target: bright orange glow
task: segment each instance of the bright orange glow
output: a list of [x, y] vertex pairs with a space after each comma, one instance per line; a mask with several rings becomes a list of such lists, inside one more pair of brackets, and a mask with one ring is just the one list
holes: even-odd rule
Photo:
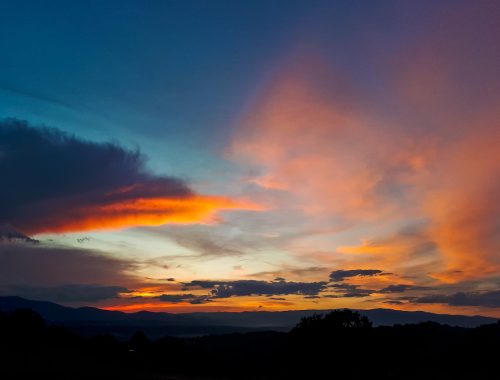
[[56, 216], [47, 224], [31, 227], [30, 234], [57, 232], [57, 233], [83, 231], [120, 229], [139, 226], [157, 226], [168, 224], [208, 223], [213, 221], [216, 213], [223, 210], [250, 210], [255, 211], [262, 210], [261, 206], [250, 202], [223, 197], [198, 195], [179, 198], [152, 198], [134, 199], [78, 210], [71, 213], [71, 217], [64, 215]]
[[[142, 300], [142, 302], [117, 304], [104, 307], [104, 309], [131, 312], [143, 310], [175, 312], [208, 311], [232, 311], [265, 310], [269, 311], [288, 310], [300, 310], [314, 308], [315, 303], [308, 300], [304, 300], [302, 296], [294, 295], [280, 297], [286, 300], [274, 300], [267, 297], [254, 297], [250, 296], [240, 297], [234, 297], [219, 299], [215, 299], [214, 302], [210, 302], [205, 304], [193, 305], [188, 302], [181, 302], [173, 303], [161, 301], [152, 298], [148, 300]], [[329, 300], [329, 303], [339, 302]]]
[[112, 311], [116, 311], [131, 312], [147, 310], [152, 311], [158, 310], [158, 304], [156, 303], [139, 303], [135, 304], [127, 304], [115, 306], [111, 306], [103, 307], [103, 309]]

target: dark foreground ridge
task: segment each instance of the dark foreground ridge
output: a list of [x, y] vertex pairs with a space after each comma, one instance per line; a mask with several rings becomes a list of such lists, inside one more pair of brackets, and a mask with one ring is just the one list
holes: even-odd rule
[[500, 355], [500, 322], [472, 328], [453, 327], [432, 322], [413, 324], [374, 327], [368, 317], [347, 309], [304, 317], [288, 332], [264, 331], [180, 338], [168, 336], [153, 340], [141, 331], [137, 331], [125, 340], [109, 334], [82, 336], [61, 325], [46, 322], [37, 312], [27, 309], [18, 309], [0, 313], [0, 374], [2, 379], [44, 378], [57, 379], [321, 379], [496, 379], [498, 374], [497, 360]]

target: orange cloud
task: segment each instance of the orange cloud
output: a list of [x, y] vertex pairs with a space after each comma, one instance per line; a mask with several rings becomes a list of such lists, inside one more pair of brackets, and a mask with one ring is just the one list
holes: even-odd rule
[[[388, 237], [370, 240], [363, 240], [361, 244], [350, 246], [341, 246], [336, 249], [338, 253], [350, 256], [354, 262], [371, 266], [393, 272], [398, 282], [397, 276], [404, 277], [405, 281], [413, 284], [415, 279], [424, 283], [435, 282], [429, 275], [439, 270], [443, 270], [443, 265], [440, 259], [436, 257], [438, 247], [431, 237], [427, 228], [420, 226], [412, 229], [400, 231]], [[390, 281], [394, 281], [394, 275], [377, 276], [377, 280]]]
[[[339, 80], [340, 75], [325, 65], [312, 58], [311, 62], [301, 62], [283, 70], [251, 110], [248, 117], [243, 120], [232, 146], [233, 157], [243, 162], [251, 162], [261, 168], [263, 173], [251, 181], [267, 189], [287, 190], [296, 196], [296, 205], [308, 214], [333, 216], [347, 220], [377, 219], [401, 212], [395, 201], [387, 200], [387, 192], [393, 191], [399, 195], [412, 196], [400, 190], [416, 182], [418, 177], [423, 175], [437, 152], [433, 139], [417, 139], [415, 135], [397, 128], [387, 128], [388, 121], [373, 116], [354, 95], [344, 80]], [[414, 203], [408, 202], [407, 207], [411, 208]]]
[[26, 228], [28, 233], [34, 234], [54, 232], [58, 233], [67, 232], [120, 229], [139, 226], [157, 226], [169, 224], [207, 223], [215, 220], [216, 213], [223, 210], [261, 210], [261, 207], [250, 202], [215, 196], [190, 195], [176, 198], [144, 198], [119, 200], [115, 202], [103, 205], [98, 205], [72, 210], [71, 215], [56, 215], [51, 217], [50, 223], [37, 225], [31, 229]]
[[[500, 247], [499, 219], [500, 211], [499, 197], [500, 193], [500, 151], [498, 147], [500, 143], [500, 132], [484, 134], [484, 130], [477, 134], [472, 133], [447, 151], [448, 160], [440, 165], [439, 173], [433, 183], [428, 185], [430, 189], [423, 200], [424, 210], [431, 219], [430, 235], [438, 245], [447, 265], [447, 269], [433, 276], [447, 282], [451, 282], [498, 273], [500, 269], [500, 258], [498, 254]], [[497, 123], [497, 119], [482, 121], [490, 125]]]

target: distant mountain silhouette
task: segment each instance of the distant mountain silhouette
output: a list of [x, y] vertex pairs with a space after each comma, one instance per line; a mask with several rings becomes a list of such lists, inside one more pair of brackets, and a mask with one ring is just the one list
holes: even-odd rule
[[134, 322], [152, 322], [161, 323], [180, 324], [188, 322], [189, 318], [180, 315], [167, 313], [155, 313], [146, 311], [142, 311], [134, 313], [127, 313], [116, 311], [112, 311], [91, 307], [85, 307], [75, 308], [63, 306], [52, 302], [30, 300], [19, 297], [12, 296], [10, 297], [0, 297], [0, 310], [31, 309], [39, 313], [45, 319], [52, 322], [108, 322], [119, 323], [123, 322], [127, 323]]
[[[265, 330], [287, 331], [294, 327], [302, 318], [316, 314], [324, 314], [329, 310], [311, 310], [268, 312], [264, 311], [250, 312], [200, 312], [176, 314], [161, 312], [153, 312], [143, 311], [131, 313], [112, 311], [91, 307], [72, 308], [50, 302], [29, 300], [19, 297], [11, 296], [9, 297], [0, 297], [0, 310], [9, 311], [20, 309], [30, 309], [36, 311], [46, 320], [53, 323], [63, 324], [86, 335], [109, 332], [119, 336], [128, 336], [132, 330], [143, 329], [150, 337], [157, 337], [167, 335], [189, 336], [219, 333], [242, 332]], [[486, 324], [496, 323], [496, 319], [482, 316], [472, 316], [437, 314], [419, 311], [411, 312], [388, 309], [372, 309], [370, 310], [359, 310], [360, 314], [369, 318], [375, 326], [417, 323], [430, 321], [452, 326], [467, 327], [474, 327]]]
[[[325, 314], [330, 310], [301, 310], [297, 311], [265, 312], [267, 311], [251, 312], [203, 312], [184, 314], [210, 320], [214, 323], [226, 325], [245, 326], [257, 328], [263, 328], [276, 327], [280, 329], [289, 329], [296, 325], [299, 320], [303, 317], [315, 314]], [[425, 322], [429, 321], [452, 326], [465, 327], [476, 327], [485, 324], [495, 323], [498, 319], [481, 316], [468, 316], [460, 315], [438, 314], [420, 311], [402, 311], [390, 309], [372, 309], [368, 310], [357, 310], [361, 315], [366, 316], [373, 322], [374, 326], [389, 326], [397, 324], [405, 324]]]

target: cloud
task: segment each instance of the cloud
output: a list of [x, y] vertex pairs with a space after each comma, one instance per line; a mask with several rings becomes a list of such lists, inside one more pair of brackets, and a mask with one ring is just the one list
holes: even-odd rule
[[90, 303], [118, 297], [122, 293], [127, 293], [129, 288], [139, 285], [141, 281], [131, 274], [137, 267], [137, 263], [104, 256], [101, 252], [93, 250], [48, 245], [42, 242], [37, 244], [17, 242], [2, 242], [0, 246], [0, 293], [4, 295], [15, 295], [33, 299], [46, 300], [57, 302], [69, 303], [73, 302]]
[[315, 276], [322, 276], [328, 272], [328, 268], [317, 266], [311, 266], [302, 268], [298, 267], [293, 267], [288, 265], [284, 265], [282, 269], [274, 271], [268, 271], [256, 272], [248, 275], [254, 277], [274, 278], [275, 282], [280, 279], [284, 280], [286, 276], [287, 277], [292, 277], [301, 278]]
[[327, 282], [301, 282], [273, 281], [246, 280], [228, 281], [209, 281], [195, 280], [188, 283], [184, 283], [185, 288], [198, 287], [205, 289], [211, 289], [210, 294], [211, 298], [227, 298], [235, 296], [259, 296], [264, 295], [268, 296], [277, 295], [286, 295], [293, 294], [309, 296], [316, 295], [326, 289]]
[[120, 294], [130, 292], [127, 288], [116, 286], [95, 285], [81, 284], [69, 284], [65, 285], [52, 286], [48, 287], [36, 286], [17, 285], [5, 287], [0, 287], [1, 291], [5, 294], [14, 295], [31, 299], [65, 303], [71, 303], [75, 302], [90, 303], [106, 300], [114, 298], [118, 298]]
[[359, 288], [361, 286], [359, 285], [350, 284], [342, 283], [331, 283], [333, 284], [329, 284], [328, 287], [331, 288], [342, 290], [355, 290]]
[[332, 298], [359, 298], [369, 296], [376, 291], [362, 288], [358, 285], [342, 283], [334, 283], [327, 286], [335, 290], [336, 294], [332, 295], [326, 295], [323, 297]]
[[424, 32], [413, 48], [413, 52], [401, 60], [398, 92], [401, 100], [429, 121], [427, 130], [421, 138], [434, 139], [436, 148], [435, 160], [425, 175], [417, 183], [422, 209], [429, 221], [429, 234], [438, 247], [445, 268], [436, 270], [433, 277], [445, 282], [452, 283], [488, 276], [500, 270], [498, 251], [500, 244], [500, 230], [499, 225], [500, 205], [497, 199], [500, 192], [500, 130], [498, 126], [498, 103], [500, 99], [500, 84], [494, 80], [499, 74], [499, 67], [493, 63], [500, 59], [500, 51], [491, 47], [498, 45], [496, 37], [500, 31], [499, 15], [493, 5], [477, 6], [470, 2], [448, 13]]
[[102, 285], [116, 284], [120, 287], [133, 286], [138, 283], [137, 279], [130, 273], [136, 269], [136, 263], [124, 260], [108, 257], [97, 251], [88, 249], [82, 249], [47, 245], [42, 242], [38, 244], [4, 243], [0, 244], [0, 287], [23, 286], [27, 289], [32, 286], [47, 287], [59, 286], [63, 284]]
[[425, 287], [424, 287], [405, 284], [397, 284], [393, 285], [390, 285], [376, 292], [381, 293], [400, 293], [405, 292], [409, 290], [418, 290], [429, 289]]
[[[327, 217], [331, 224], [338, 225], [365, 220], [385, 219], [395, 212], [400, 201], [405, 201], [405, 186], [425, 165], [431, 153], [427, 145], [403, 136], [394, 129], [384, 134], [388, 139], [381, 138], [380, 131], [385, 121], [368, 114], [359, 95], [355, 93], [345, 76], [335, 71], [330, 63], [321, 57], [313, 57], [309, 54], [309, 58], [293, 56], [290, 65], [281, 71], [262, 94], [235, 136], [232, 151], [236, 159], [255, 164], [260, 170], [254, 181], [264, 188], [280, 190], [292, 194], [295, 207], [302, 209], [307, 216], [324, 222]], [[387, 202], [387, 196], [392, 196], [393, 202]], [[399, 141], [396, 147], [393, 140]]]
[[164, 302], [175, 303], [188, 302], [192, 304], [200, 304], [204, 303], [211, 302], [211, 301], [208, 296], [199, 296], [192, 294], [163, 294], [158, 297], [159, 300]]
[[345, 297], [349, 298], [366, 297], [374, 293], [390, 294], [393, 293], [403, 293], [412, 290], [425, 290], [431, 288], [408, 284], [395, 284], [389, 285], [379, 290], [361, 288], [361, 285], [339, 282], [353, 277], [362, 277], [366, 276], [368, 277], [377, 276], [385, 273], [379, 270], [339, 270], [331, 273], [330, 278], [334, 282], [329, 284], [328, 288], [333, 289], [337, 294], [325, 296], [325, 297], [336, 298], [341, 298]]
[[429, 304], [438, 303], [447, 304], [451, 306], [474, 306], [495, 308], [500, 306], [500, 290], [492, 290], [494, 291], [472, 292], [460, 292], [448, 295], [428, 295], [411, 299], [412, 303]]
[[360, 298], [367, 297], [376, 292], [375, 290], [361, 288], [359, 285], [341, 284], [332, 284], [328, 286], [335, 289], [337, 293], [333, 294], [324, 295], [324, 297], [331, 298]]
[[388, 301], [384, 301], [383, 303], [391, 305], [404, 305], [405, 303], [405, 302], [397, 300], [386, 300]]
[[361, 244], [348, 246], [343, 246], [337, 247], [336, 251], [341, 254], [362, 256], [363, 260], [369, 260], [374, 265], [380, 268], [390, 268], [397, 271], [400, 275], [419, 276], [426, 276], [431, 270], [435, 271], [443, 266], [437, 256], [438, 252], [436, 244], [429, 235], [429, 228], [428, 221], [415, 221], [407, 222], [405, 226], [392, 233], [387, 236], [368, 239], [363, 239]]
[[331, 281], [342, 281], [347, 278], [356, 277], [364, 277], [368, 276], [369, 277], [379, 275], [384, 272], [381, 270], [371, 269], [367, 270], [363, 269], [356, 269], [354, 270], [337, 270], [330, 273], [330, 277]]
[[183, 284], [186, 290], [187, 289], [191, 287], [198, 287], [204, 289], [210, 289], [224, 282], [215, 281], [203, 280], [192, 280], [192, 281], [184, 283]]
[[181, 246], [201, 255], [206, 256], [237, 256], [242, 255], [251, 243], [241, 241], [236, 237], [222, 233], [217, 229], [211, 228], [207, 226], [197, 226], [170, 226], [162, 232], [176, 243]]
[[252, 208], [252, 206], [223, 197], [197, 195], [180, 179], [152, 174], [145, 168], [145, 157], [138, 151], [131, 151], [112, 143], [96, 143], [80, 139], [55, 129], [33, 127], [22, 121], [8, 119], [0, 121], [0, 176], [10, 179], [0, 187], [0, 223], [10, 225], [26, 234], [34, 234], [46, 232], [65, 232], [123, 228], [135, 226], [155, 226], [170, 223], [187, 223], [208, 221], [219, 209]]
[[[500, 99], [499, 66], [500, 52], [497, 48], [500, 21], [494, 5], [480, 6], [464, 3], [445, 12], [439, 10], [426, 13], [424, 20], [417, 16], [419, 32], [388, 51], [386, 38], [369, 36], [371, 43], [357, 48], [360, 56], [369, 57], [370, 70], [362, 73], [346, 69], [343, 61], [324, 52], [336, 50], [335, 42], [315, 39], [320, 46], [316, 51], [295, 49], [279, 68], [250, 106], [234, 136], [231, 153], [236, 161], [252, 168], [254, 175], [249, 181], [276, 195], [275, 206], [287, 210], [300, 210], [308, 224], [333, 230], [343, 228], [370, 241], [399, 228], [402, 221], [425, 221], [426, 243], [423, 239], [420, 246], [434, 256], [432, 278], [452, 283], [489, 276], [500, 271], [499, 241], [500, 189], [500, 130], [498, 126], [498, 106]], [[408, 262], [403, 244], [393, 244], [398, 251], [380, 250], [369, 245], [358, 247], [379, 254], [380, 262], [390, 255], [382, 269], [392, 271]], [[354, 249], [340, 252], [343, 257], [357, 255]], [[423, 259], [412, 258], [412, 264], [420, 265]], [[417, 273], [424, 277], [430, 273]]]

